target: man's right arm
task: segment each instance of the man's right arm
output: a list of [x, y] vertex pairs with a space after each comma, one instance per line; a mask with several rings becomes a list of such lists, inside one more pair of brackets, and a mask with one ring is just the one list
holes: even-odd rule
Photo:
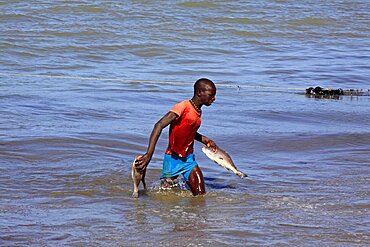
[[171, 111], [170, 111], [160, 119], [154, 126], [151, 135], [150, 135], [148, 147], [146, 152], [144, 155], [137, 157], [135, 164], [136, 168], [140, 171], [145, 170], [149, 163], [153, 155], [155, 148], [157, 142], [161, 134], [163, 129], [167, 127], [170, 123], [178, 117], [178, 115]]

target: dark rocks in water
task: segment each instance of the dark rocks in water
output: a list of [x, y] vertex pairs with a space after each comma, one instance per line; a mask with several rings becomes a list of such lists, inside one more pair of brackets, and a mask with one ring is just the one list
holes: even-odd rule
[[312, 87], [310, 87], [306, 89], [306, 94], [313, 95], [344, 95], [344, 93], [343, 89], [339, 88], [340, 89], [323, 88], [322, 88], [318, 86], [314, 88]]
[[361, 90], [357, 90], [353, 89], [344, 90], [340, 88], [338, 89], [326, 88], [322, 88], [318, 86], [316, 87], [310, 87], [306, 89], [306, 95], [323, 96], [339, 96], [343, 95], [352, 96], [369, 96], [370, 94], [370, 90], [365, 91]]

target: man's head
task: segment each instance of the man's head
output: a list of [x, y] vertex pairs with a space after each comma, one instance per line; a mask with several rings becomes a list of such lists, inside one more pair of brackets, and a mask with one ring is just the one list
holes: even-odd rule
[[206, 78], [201, 78], [196, 81], [194, 85], [194, 97], [197, 97], [200, 101], [201, 104], [204, 105], [203, 104], [207, 106], [211, 105], [215, 100], [216, 91], [216, 87], [214, 83], [210, 80]]

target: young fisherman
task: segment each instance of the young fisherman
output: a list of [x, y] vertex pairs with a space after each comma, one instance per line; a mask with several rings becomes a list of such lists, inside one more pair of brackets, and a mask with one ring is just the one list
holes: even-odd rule
[[154, 125], [149, 141], [148, 147], [146, 153], [136, 159], [135, 167], [140, 171], [145, 171], [153, 155], [157, 141], [163, 129], [170, 125], [168, 146], [164, 158], [161, 179], [164, 187], [174, 184], [174, 180], [182, 173], [193, 195], [200, 195], [205, 193], [205, 187], [203, 175], [194, 157], [193, 151], [194, 139], [215, 149], [217, 148], [215, 142], [197, 132], [201, 124], [202, 105], [210, 106], [215, 101], [216, 87], [214, 83], [210, 80], [205, 78], [200, 78], [194, 85], [194, 94], [192, 98], [178, 103]]

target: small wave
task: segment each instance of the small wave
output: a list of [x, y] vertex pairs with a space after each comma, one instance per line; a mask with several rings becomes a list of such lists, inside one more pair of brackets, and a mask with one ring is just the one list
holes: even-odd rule
[[313, 26], [330, 26], [336, 23], [337, 21], [336, 19], [328, 18], [318, 18], [309, 17], [305, 18], [296, 20], [292, 20], [288, 21], [288, 24], [295, 26], [300, 26], [304, 25]]
[[334, 38], [344, 38], [348, 39], [355, 38], [364, 38], [364, 39], [369, 37], [367, 33], [366, 35], [366, 32], [353, 30], [351, 31], [343, 31], [333, 32], [326, 35], [327, 37]]
[[45, 18], [33, 16], [32, 15], [20, 14], [1, 14], [0, 17], [0, 21], [6, 22], [7, 21], [27, 21], [31, 22], [36, 21], [45, 20]]
[[167, 51], [165, 49], [152, 47], [153, 48], [144, 48], [132, 51], [131, 51], [134, 55], [145, 58], [154, 57], [158, 57], [162, 56], [167, 55]]
[[13, 51], [12, 53], [17, 56], [19, 56], [29, 58], [36, 57], [40, 57], [40, 55], [36, 53], [32, 52], [22, 51]]
[[213, 8], [217, 7], [217, 4], [210, 2], [197, 2], [191, 1], [187, 1], [182, 3], [179, 5], [184, 7], [191, 8]]
[[217, 17], [213, 18], [208, 18], [207, 20], [212, 23], [218, 24], [223, 23], [242, 24], [264, 25], [272, 23], [271, 22], [267, 20], [259, 19], [254, 19], [242, 17], [237, 17], [233, 18], [229, 17]]
[[279, 226], [288, 227], [299, 228], [316, 229], [330, 229], [329, 227], [318, 225], [299, 224], [290, 223], [286, 223], [282, 222], [284, 223], [278, 223]]
[[64, 37], [93, 37], [105, 35], [110, 35], [110, 33], [105, 30], [97, 29], [90, 29], [84, 30], [83, 28], [84, 27], [78, 27], [82, 29], [83, 29], [83, 30], [81, 30], [76, 27], [74, 29], [70, 31], [50, 30], [45, 30], [41, 32], [40, 33], [47, 36]]
[[358, 149], [365, 148], [369, 150], [370, 148], [369, 144], [370, 137], [370, 133], [342, 133], [340, 134], [326, 134], [318, 135], [313, 134], [301, 136], [287, 137], [279, 137], [269, 138], [269, 140], [263, 140], [261, 144], [261, 150], [268, 150], [290, 152], [298, 152], [303, 151], [305, 152], [317, 150], [329, 150], [333, 151], [335, 149], [341, 150], [342, 148], [348, 151], [345, 152], [351, 152], [350, 150], [354, 151]]
[[262, 33], [249, 31], [244, 31], [236, 30], [231, 32], [233, 33], [240, 36], [249, 37], [262, 37], [263, 35]]
[[50, 7], [47, 10], [47, 12], [52, 13], [82, 13], [100, 13], [107, 12], [107, 9], [100, 7], [92, 5], [75, 5], [72, 3], [70, 4], [63, 5]]
[[44, 162], [51, 161], [55, 162], [92, 157], [99, 155], [103, 156], [107, 159], [114, 156], [118, 159], [127, 154], [132, 156], [140, 150], [135, 141], [137, 137], [126, 135], [121, 137], [109, 135], [97, 135], [93, 136], [60, 137], [56, 136], [36, 137], [27, 137], [12, 139], [14, 140], [2, 141], [0, 148], [0, 156], [5, 160], [11, 160], [15, 159], [27, 161], [42, 161]]

